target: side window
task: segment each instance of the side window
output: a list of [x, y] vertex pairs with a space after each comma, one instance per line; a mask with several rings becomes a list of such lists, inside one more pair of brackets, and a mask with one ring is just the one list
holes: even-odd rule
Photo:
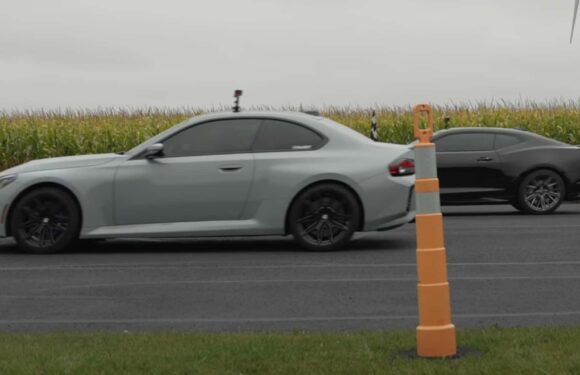
[[517, 144], [521, 142], [519, 138], [515, 136], [504, 134], [496, 134], [495, 143], [495, 149], [500, 149], [511, 146]]
[[454, 134], [445, 136], [435, 141], [437, 152], [454, 152], [477, 151], [485, 151], [492, 150], [494, 146], [494, 134], [482, 133], [466, 133], [462, 134]]
[[265, 120], [262, 125], [253, 147], [254, 151], [258, 152], [271, 151], [277, 151], [308, 150], [316, 148], [323, 142], [323, 138], [319, 135], [311, 130], [299, 125], [283, 121], [275, 120]]
[[164, 157], [184, 157], [189, 156], [240, 153], [250, 152], [253, 141], [259, 128], [261, 120], [257, 119], [234, 119], [228, 120], [213, 121], [192, 126], [172, 136], [163, 142], [164, 146]]

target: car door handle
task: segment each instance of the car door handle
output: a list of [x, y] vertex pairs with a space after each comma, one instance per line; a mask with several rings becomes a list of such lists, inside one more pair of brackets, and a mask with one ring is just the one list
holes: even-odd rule
[[242, 169], [242, 166], [240, 165], [226, 165], [228, 166], [223, 166], [219, 168], [222, 171], [227, 172], [231, 172], [236, 171]]
[[481, 157], [476, 160], [478, 162], [488, 162], [493, 161], [493, 158], [492, 158], [488, 156], [483, 156], [485, 157]]

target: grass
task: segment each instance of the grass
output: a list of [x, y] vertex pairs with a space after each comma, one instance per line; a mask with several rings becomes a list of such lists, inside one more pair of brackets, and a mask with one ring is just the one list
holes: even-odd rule
[[[123, 110], [116, 109], [92, 111], [74, 110], [50, 112], [41, 111], [29, 112], [0, 112], [0, 170], [34, 159], [77, 154], [113, 152], [129, 149], [157, 133], [192, 116], [205, 112], [225, 110], [221, 108], [198, 109], [194, 108], [183, 108], [176, 110], [150, 109], [140, 110]], [[484, 103], [434, 107], [435, 128], [463, 126], [493, 126], [525, 129], [572, 144], [580, 144], [580, 101], [536, 103], [531, 102], [517, 103]], [[376, 107], [380, 141], [396, 143], [408, 143], [413, 139], [411, 107]], [[371, 109], [359, 107], [326, 107], [321, 110], [323, 115], [349, 126], [365, 135], [369, 135]], [[272, 109], [267, 106], [256, 109]], [[298, 110], [291, 107], [283, 110]]]
[[222, 334], [184, 333], [83, 333], [23, 334], [0, 334], [0, 374], [267, 374], [414, 374], [495, 374], [526, 375], [541, 374], [580, 375], [580, 328], [529, 328], [507, 329], [492, 329], [459, 331], [459, 344], [479, 351], [479, 356], [469, 356], [456, 360], [437, 360], [411, 359], [397, 354], [414, 348], [414, 332], [306, 333], [244, 333]]

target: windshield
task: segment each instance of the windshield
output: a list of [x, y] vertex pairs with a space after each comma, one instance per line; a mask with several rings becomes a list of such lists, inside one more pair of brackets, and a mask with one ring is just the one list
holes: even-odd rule
[[132, 155], [136, 153], [146, 144], [152, 144], [167, 137], [170, 134], [174, 133], [178, 127], [181, 127], [182, 125], [190, 123], [190, 118], [184, 121], [175, 125], [148, 139], [134, 147], [128, 151], [124, 152], [124, 154]]

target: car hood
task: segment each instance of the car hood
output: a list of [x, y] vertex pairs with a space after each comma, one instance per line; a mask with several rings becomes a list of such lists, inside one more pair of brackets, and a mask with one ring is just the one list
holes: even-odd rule
[[9, 169], [2, 172], [1, 175], [41, 171], [46, 170], [52, 170], [70, 168], [89, 167], [103, 164], [122, 157], [122, 155], [110, 153], [111, 154], [101, 154], [87, 155], [71, 156], [50, 158], [35, 160], [25, 163]]

